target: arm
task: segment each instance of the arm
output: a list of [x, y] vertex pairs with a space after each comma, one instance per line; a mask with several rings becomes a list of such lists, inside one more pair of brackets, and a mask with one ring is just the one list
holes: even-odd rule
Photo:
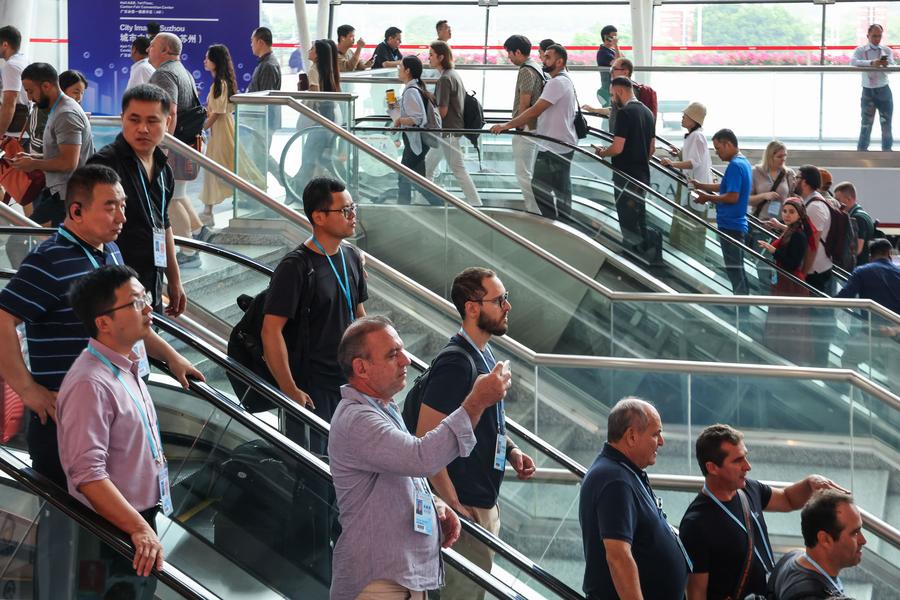
[[531, 97], [532, 97], [530, 93], [525, 93], [520, 91], [519, 102], [517, 109], [517, 113], [522, 113], [530, 107], [531, 103]]
[[388, 68], [395, 67], [402, 63], [402, 60], [387, 60], [382, 63], [382, 68]]
[[169, 95], [172, 105], [172, 109], [170, 113], [170, 121], [167, 128], [168, 133], [174, 133], [177, 121], [178, 103], [177, 105], [178, 93], [178, 89], [177, 84], [174, 79], [164, 72], [157, 71], [151, 77], [149, 82], [159, 86]]
[[640, 584], [638, 569], [631, 552], [631, 544], [622, 540], [604, 539], [603, 543], [605, 548], [608, 566], [617, 594], [621, 600], [643, 600]]
[[154, 567], [159, 571], [163, 570], [164, 562], [163, 548], [155, 532], [143, 518], [126, 500], [109, 479], [106, 478], [81, 484], [78, 489], [88, 500], [97, 513], [130, 536], [135, 549], [133, 565], [138, 575], [148, 576]]
[[687, 587], [687, 600], [706, 600], [707, 596], [709, 573], [691, 573], [689, 575]]
[[362, 38], [357, 41], [356, 48], [353, 54], [348, 61], [348, 65], [350, 70], [352, 71], [356, 70], [357, 66], [359, 63], [361, 56], [362, 49], [364, 48], [365, 43]]
[[693, 162], [689, 160], [677, 161], [672, 161], [666, 158], [662, 158], [661, 162], [664, 166], [671, 167], [678, 169], [693, 169]]
[[595, 153], [599, 156], [605, 158], [619, 155], [624, 149], [625, 138], [617, 136], [613, 139], [613, 143], [605, 148], [595, 150]]
[[[436, 473], [430, 476], [429, 480], [437, 493], [451, 508], [473, 521], [476, 517], [468, 511], [459, 501], [455, 488], [445, 467]], [[448, 416], [422, 403], [420, 410], [418, 424], [415, 432], [417, 437], [422, 437], [437, 427], [437, 426]]]
[[544, 99], [539, 99], [535, 104], [519, 115], [515, 118], [503, 124], [493, 126], [490, 131], [493, 133], [497, 133], [522, 126], [526, 123], [538, 117], [553, 104]]
[[764, 510], [768, 512], [789, 512], [801, 509], [815, 492], [826, 489], [834, 489], [846, 493], [850, 492], [823, 476], [813, 474], [794, 484], [783, 489], [773, 488], [771, 497]]
[[200, 381], [205, 381], [204, 376], [186, 359], [176, 351], [152, 329], [145, 339], [145, 344], [148, 355], [158, 360], [165, 362], [175, 377], [184, 388], [188, 388], [188, 378], [189, 376]]
[[24, 404], [37, 414], [42, 424], [46, 424], [48, 418], [56, 421], [56, 393], [36, 383], [25, 364], [16, 327], [22, 321], [0, 308], [0, 370], [0, 375], [21, 398]]
[[203, 125], [203, 129], [206, 130], [210, 129], [213, 124], [222, 116], [222, 113], [209, 112], [206, 120]]
[[739, 200], [739, 196], [738, 192], [730, 192], [723, 194], [719, 194], [719, 195], [700, 192], [698, 194], [700, 203], [709, 202], [715, 204], [736, 204]]
[[0, 135], [5, 134], [8, 130], [10, 124], [14, 116], [16, 103], [18, 96], [18, 91], [12, 91], [8, 90], [2, 92], [2, 104], [0, 104]]
[[76, 170], [78, 166], [81, 144], [59, 144], [59, 154], [55, 157], [51, 159], [43, 158], [35, 158], [28, 156], [23, 156], [12, 160], [14, 166], [22, 171], [29, 172], [35, 170], [41, 170], [47, 172], [72, 172]]
[[289, 318], [265, 313], [261, 334], [264, 358], [269, 369], [277, 383], [280, 390], [290, 398], [304, 407], [311, 408], [315, 407], [311, 397], [297, 386], [290, 370], [287, 347], [282, 332]]
[[859, 296], [861, 285], [861, 278], [858, 271], [853, 271], [842, 289], [838, 292], [837, 297], [842, 298], [856, 298]]
[[166, 308], [166, 314], [173, 317], [176, 317], [182, 314], [186, 308], [187, 298], [185, 294], [181, 280], [180, 269], [177, 262], [173, 231], [170, 225], [166, 230], [165, 234], [166, 238], [166, 269], [167, 291], [169, 298], [169, 304]]

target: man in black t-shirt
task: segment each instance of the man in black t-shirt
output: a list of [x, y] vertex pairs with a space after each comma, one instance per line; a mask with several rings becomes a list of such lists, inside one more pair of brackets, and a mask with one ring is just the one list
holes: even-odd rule
[[399, 49], [402, 42], [402, 32], [399, 28], [391, 26], [385, 31], [384, 40], [376, 46], [372, 59], [373, 63], [373, 69], [389, 68], [399, 65], [402, 60], [402, 55]]
[[[359, 250], [341, 241], [354, 234], [356, 226], [356, 207], [342, 182], [323, 177], [312, 179], [303, 191], [304, 210], [313, 226], [313, 236], [299, 247], [306, 255], [306, 262], [289, 255], [280, 262], [273, 274], [266, 299], [261, 337], [266, 362], [281, 391], [301, 405], [311, 409], [320, 417], [329, 422], [340, 399], [340, 386], [347, 382], [337, 362], [337, 348], [344, 331], [354, 319], [365, 314], [363, 303], [368, 297], [363, 264]], [[304, 371], [299, 339], [288, 343], [282, 334], [289, 320], [294, 320], [297, 315], [306, 281], [309, 276], [314, 277], [311, 291], [313, 299], [310, 305], [308, 351], [308, 370]], [[305, 268], [311, 266], [312, 274]]]
[[[775, 565], [763, 512], [788, 512], [800, 509], [816, 491], [830, 489], [846, 492], [833, 482], [819, 475], [812, 475], [784, 489], [774, 488], [746, 477], [751, 468], [742, 433], [727, 425], [717, 424], [706, 427], [696, 441], [696, 457], [706, 481], [703, 490], [690, 504], [680, 524], [680, 535], [694, 565], [688, 581], [688, 600], [719, 600], [728, 596], [735, 597], [746, 563], [748, 536], [746, 525], [748, 518], [753, 528], [754, 545], [749, 574], [737, 597], [743, 598], [748, 594], [765, 594], [767, 577]], [[741, 492], [746, 498], [750, 514], [744, 512]]]
[[804, 507], [801, 514], [801, 527], [806, 551], [797, 550], [787, 553], [779, 562], [769, 581], [769, 598], [776, 600], [806, 600], [844, 597], [844, 588], [839, 575], [842, 569], [858, 565], [862, 557], [862, 547], [867, 543], [862, 531], [862, 518], [850, 495], [831, 490], [816, 494]]
[[[508, 314], [511, 308], [505, 288], [494, 272], [489, 269], [474, 267], [465, 270], [454, 279], [451, 290], [451, 298], [462, 319], [461, 329], [447, 344], [463, 349], [468, 355], [457, 352], [446, 352], [432, 365], [427, 386], [423, 395], [416, 434], [420, 437], [437, 427], [446, 416], [457, 410], [471, 390], [477, 374], [489, 373], [497, 364], [488, 343], [494, 335], [505, 335], [508, 327]], [[475, 428], [476, 446], [468, 457], [455, 459], [447, 468], [429, 478], [438, 495], [457, 512], [495, 534], [499, 534], [500, 524], [497, 502], [507, 459], [521, 480], [532, 478], [535, 469], [533, 460], [518, 449], [507, 436], [502, 402], [486, 410]], [[446, 572], [446, 586], [441, 591], [442, 600], [481, 600], [485, 595], [483, 590], [462, 574]], [[463, 532], [454, 549], [489, 573], [494, 553]]]
[[613, 103], [618, 107], [613, 143], [605, 148], [597, 148], [596, 152], [598, 156], [611, 158], [612, 165], [617, 171], [613, 175], [619, 224], [625, 250], [635, 250], [641, 255], [656, 255], [659, 248], [648, 236], [646, 224], [645, 193], [642, 188], [629, 182], [623, 174], [649, 186], [650, 180], [649, 161], [655, 150], [655, 125], [653, 113], [635, 97], [632, 81], [626, 77], [616, 77], [612, 82]]

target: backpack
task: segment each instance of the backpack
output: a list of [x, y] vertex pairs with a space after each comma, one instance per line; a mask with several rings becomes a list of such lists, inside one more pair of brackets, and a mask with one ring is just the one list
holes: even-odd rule
[[658, 105], [657, 94], [654, 89], [646, 85], [636, 84], [634, 86], [638, 100], [650, 109], [654, 117], [655, 122], [657, 118]]
[[[416, 86], [416, 88], [419, 92], [423, 102], [425, 109], [426, 122], [425, 127], [429, 129], [442, 129], [442, 119], [437, 108], [428, 95], [420, 88]], [[432, 133], [422, 132], [420, 135], [423, 145], [432, 148], [438, 147], [440, 143], [439, 138], [436, 134]]]
[[[264, 309], [269, 288], [252, 297], [243, 294], [237, 298], [237, 304], [244, 311], [244, 315], [234, 327], [229, 337], [227, 347], [227, 355], [275, 387], [278, 386], [265, 361], [261, 333], [265, 313]], [[310, 309], [313, 299], [315, 272], [308, 257], [302, 246], [288, 253], [281, 261], [292, 260], [300, 261], [305, 276], [297, 317], [289, 319], [283, 330], [283, 335], [289, 356], [300, 353], [302, 374], [308, 372], [309, 358], [309, 331]], [[261, 412], [274, 408], [271, 402], [256, 392], [252, 391], [244, 381], [229, 372], [228, 377], [233, 389], [239, 400], [250, 412]]]
[[858, 227], [855, 220], [848, 214], [834, 207], [822, 197], [813, 197], [808, 204], [815, 201], [821, 201], [828, 209], [830, 220], [829, 230], [825, 239], [819, 238], [824, 247], [826, 254], [837, 267], [851, 272], [856, 265], [858, 238]]
[[[475, 91], [464, 93], [463, 118], [464, 129], [482, 129], [485, 124], [482, 106], [475, 96]], [[465, 134], [465, 136], [477, 150], [480, 162], [481, 158], [481, 150], [479, 144], [480, 135], [476, 134]]]
[[458, 353], [465, 355], [471, 368], [471, 373], [468, 388], [473, 386], [478, 374], [474, 360], [468, 350], [461, 346], [454, 344], [449, 344], [443, 348], [433, 360], [428, 368], [416, 378], [411, 389], [406, 396], [402, 410], [402, 417], [408, 431], [415, 436], [422, 400], [428, 384], [429, 376], [437, 362], [443, 357]]

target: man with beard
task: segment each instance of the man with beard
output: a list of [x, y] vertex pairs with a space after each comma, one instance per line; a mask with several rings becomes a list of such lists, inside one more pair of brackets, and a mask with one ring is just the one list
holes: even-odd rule
[[21, 153], [11, 160], [14, 167], [25, 172], [40, 170], [46, 175], [46, 187], [34, 202], [34, 208], [31, 218], [40, 224], [60, 225], [66, 217], [65, 205], [67, 184], [73, 172], [93, 154], [93, 146], [91, 125], [79, 103], [65, 95], [60, 88], [57, 71], [48, 63], [32, 63], [22, 71], [22, 84], [30, 99], [40, 109], [50, 109], [43, 136], [43, 156]]
[[[434, 429], [449, 415], [458, 409], [472, 390], [477, 376], [491, 372], [497, 363], [489, 346], [492, 335], [506, 335], [511, 307], [504, 285], [492, 270], [472, 266], [457, 275], [452, 284], [451, 298], [462, 319], [461, 328], [434, 360], [423, 395], [416, 433], [419, 438]], [[535, 469], [533, 460], [514, 445], [507, 436], [502, 402], [487, 409], [475, 428], [476, 446], [468, 457], [459, 457], [429, 479], [436, 493], [458, 513], [497, 535], [500, 529], [499, 511], [497, 502], [507, 459], [522, 480], [532, 478]], [[485, 593], [462, 574], [447, 572], [446, 587], [441, 590], [441, 599], [482, 599]], [[487, 572], [491, 570], [493, 553], [464, 532], [454, 549]]]

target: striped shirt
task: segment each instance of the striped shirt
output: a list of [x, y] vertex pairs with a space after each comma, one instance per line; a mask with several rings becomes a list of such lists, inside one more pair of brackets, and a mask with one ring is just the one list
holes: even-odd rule
[[102, 252], [83, 242], [70, 240], [55, 232], [25, 258], [16, 274], [0, 293], [0, 308], [24, 322], [25, 326], [31, 372], [35, 382], [52, 391], [58, 391], [65, 375], [88, 342], [89, 334], [70, 306], [67, 295], [71, 284], [95, 269], [87, 254], [91, 254], [99, 265], [124, 263], [118, 248], [113, 242], [106, 244]]

